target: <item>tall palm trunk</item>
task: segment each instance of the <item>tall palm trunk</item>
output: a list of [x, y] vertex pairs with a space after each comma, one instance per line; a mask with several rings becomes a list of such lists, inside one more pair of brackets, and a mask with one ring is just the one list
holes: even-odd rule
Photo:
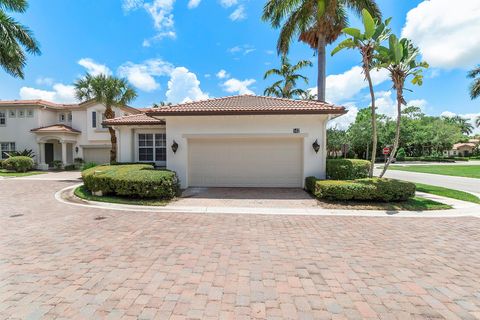
[[[116, 134], [114, 129], [110, 127], [108, 127], [108, 128], [110, 135], [111, 144], [110, 157], [110, 163], [112, 163], [116, 162], [117, 156], [117, 139]], [[111, 106], [107, 105], [106, 107], [105, 114], [105, 118], [107, 119], [111, 119], [115, 117]]]
[[374, 93], [373, 84], [370, 73], [370, 68], [368, 64], [364, 64], [364, 71], [369, 85], [369, 89], [371, 98], [371, 111], [372, 121], [371, 119], [372, 127], [372, 142], [371, 161], [369, 173], [369, 178], [373, 177], [374, 163], [375, 165], [377, 146], [377, 140], [378, 142], [377, 134], [376, 111], [375, 95]]
[[326, 47], [326, 43], [324, 35], [320, 35], [318, 41], [317, 55], [318, 63], [317, 89], [317, 97], [318, 101], [325, 102], [326, 79], [326, 53], [325, 55]]
[[394, 144], [386, 164], [385, 165], [379, 177], [382, 178], [387, 170], [389, 165], [390, 165], [397, 151], [397, 150], [399, 143], [400, 132], [401, 120], [401, 108], [403, 100], [403, 86], [399, 85], [396, 85], [397, 99], [397, 109], [396, 130], [395, 139]]

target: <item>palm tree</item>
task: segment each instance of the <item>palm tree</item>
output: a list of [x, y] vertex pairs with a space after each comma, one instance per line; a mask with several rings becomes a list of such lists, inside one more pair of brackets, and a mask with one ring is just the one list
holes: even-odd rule
[[[74, 84], [76, 97], [81, 101], [94, 100], [105, 105], [105, 118], [110, 119], [114, 118], [115, 114], [112, 107], [117, 106], [124, 106], [133, 100], [137, 97], [137, 93], [128, 83], [124, 78], [117, 78], [113, 76], [109, 76], [102, 74], [95, 76], [88, 74], [86, 76], [78, 80]], [[109, 127], [108, 129], [111, 137], [112, 148], [110, 152], [110, 161], [115, 163], [116, 159], [117, 140], [114, 128]]]
[[171, 106], [173, 104], [170, 102], [166, 102], [162, 101], [158, 103], [159, 104], [155, 103], [153, 104], [152, 108], [159, 108], [167, 106]]
[[480, 95], [480, 65], [478, 65], [478, 66], [470, 71], [467, 75], [470, 78], [474, 79], [470, 87], [470, 95], [472, 100], [478, 98]]
[[473, 125], [466, 119], [458, 115], [454, 115], [456, 116], [448, 117], [443, 117], [447, 122], [453, 124], [457, 126], [461, 129], [462, 134], [467, 135], [469, 135], [473, 133], [473, 129], [474, 129]]
[[405, 89], [405, 81], [412, 75], [411, 83], [419, 86], [423, 84], [423, 68], [428, 68], [427, 62], [418, 62], [417, 58], [419, 54], [419, 49], [413, 45], [411, 41], [405, 38], [399, 40], [393, 33], [389, 38], [389, 48], [381, 46], [378, 49], [378, 67], [388, 69], [393, 84], [393, 88], [396, 92], [397, 108], [397, 113], [395, 137], [394, 144], [387, 161], [380, 175], [380, 179], [384, 175], [397, 152], [400, 136], [400, 125], [401, 123], [402, 105], [406, 105], [403, 93]]
[[325, 49], [327, 44], [331, 44], [340, 36], [342, 29], [348, 26], [347, 9], [352, 9], [355, 13], [360, 14], [362, 9], [366, 9], [371, 13], [374, 18], [381, 19], [381, 14], [375, 0], [337, 0], [333, 1], [325, 0], [268, 0], [264, 7], [262, 19], [265, 21], [269, 21], [274, 28], [281, 28], [277, 46], [277, 50], [279, 54], [287, 54], [289, 51], [290, 43], [294, 37], [307, 44], [316, 51], [318, 61], [317, 92], [319, 101], [325, 101], [326, 61]]
[[32, 54], [37, 55], [41, 54], [38, 43], [33, 36], [33, 33], [25, 26], [21, 24], [11, 17], [7, 15], [7, 12], [22, 13], [26, 11], [28, 5], [26, 0], [0, 0], [0, 66], [8, 73], [14, 77], [24, 78], [24, 74], [23, 70], [26, 64], [26, 52]]
[[479, 115], [476, 119], [476, 126], [480, 128], [480, 117]]
[[264, 75], [264, 79], [267, 79], [269, 76], [274, 75], [280, 76], [282, 79], [277, 81], [270, 86], [265, 89], [264, 94], [266, 95], [280, 97], [289, 99], [305, 95], [307, 92], [302, 89], [296, 88], [297, 81], [301, 79], [308, 85], [308, 78], [296, 72], [305, 67], [310, 67], [314, 64], [307, 60], [300, 60], [296, 65], [291, 65], [288, 58], [284, 55], [281, 59], [281, 65], [280, 69], [273, 68], [267, 71]]
[[373, 177], [373, 171], [376, 157], [377, 145], [377, 128], [376, 111], [374, 90], [370, 72], [374, 63], [374, 55], [384, 40], [388, 39], [391, 31], [388, 27], [391, 19], [388, 19], [383, 23], [379, 21], [375, 21], [368, 11], [364, 9], [362, 13], [364, 32], [358, 29], [352, 28], [346, 28], [341, 31], [350, 36], [350, 37], [340, 43], [332, 52], [332, 56], [343, 49], [356, 49], [360, 51], [362, 58], [362, 69], [369, 86], [371, 101], [372, 145], [371, 162], [368, 176]]

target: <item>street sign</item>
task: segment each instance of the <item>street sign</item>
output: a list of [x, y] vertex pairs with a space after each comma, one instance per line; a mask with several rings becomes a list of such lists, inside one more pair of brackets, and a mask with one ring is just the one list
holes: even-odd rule
[[384, 155], [388, 155], [390, 152], [390, 148], [389, 147], [385, 147], [384, 149], [383, 147], [383, 153]]

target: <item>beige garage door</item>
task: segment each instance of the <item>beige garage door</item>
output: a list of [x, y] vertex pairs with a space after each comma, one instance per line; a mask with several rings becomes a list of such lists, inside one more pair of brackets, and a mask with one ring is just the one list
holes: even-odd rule
[[110, 161], [110, 149], [108, 148], [84, 148], [83, 151], [84, 157], [84, 161], [87, 162], [94, 162], [98, 164], [102, 164], [109, 163]]
[[296, 138], [216, 138], [212, 139], [189, 139], [189, 185], [194, 187], [302, 187], [303, 157], [302, 139]]

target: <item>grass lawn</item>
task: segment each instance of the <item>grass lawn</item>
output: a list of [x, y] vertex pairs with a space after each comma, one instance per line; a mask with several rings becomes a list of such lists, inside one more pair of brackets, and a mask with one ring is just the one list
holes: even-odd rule
[[453, 176], [456, 176], [474, 178], [480, 178], [480, 165], [424, 165], [400, 166], [394, 165], [389, 167], [389, 169], [395, 170], [427, 173]]
[[24, 173], [18, 172], [13, 172], [2, 169], [0, 169], [0, 176], [5, 177], [21, 177], [35, 175], [44, 174], [47, 172], [39, 171], [28, 171]]
[[377, 210], [400, 211], [402, 210], [413, 211], [440, 210], [451, 209], [452, 207], [448, 205], [427, 199], [419, 197], [414, 198], [403, 202], [391, 202], [387, 203], [377, 202], [349, 201], [327, 201], [323, 199], [318, 199], [320, 206], [330, 209], [343, 209], [366, 210]]
[[77, 187], [74, 191], [75, 196], [85, 200], [103, 202], [113, 203], [120, 204], [139, 205], [146, 206], [165, 206], [170, 202], [167, 200], [151, 199], [131, 198], [116, 196], [98, 196], [92, 195], [90, 191], [88, 190], [82, 185], [82, 186]]
[[422, 192], [428, 193], [455, 199], [480, 204], [480, 198], [474, 195], [467, 192], [456, 190], [435, 186], [418, 183], [416, 184], [417, 191]]

